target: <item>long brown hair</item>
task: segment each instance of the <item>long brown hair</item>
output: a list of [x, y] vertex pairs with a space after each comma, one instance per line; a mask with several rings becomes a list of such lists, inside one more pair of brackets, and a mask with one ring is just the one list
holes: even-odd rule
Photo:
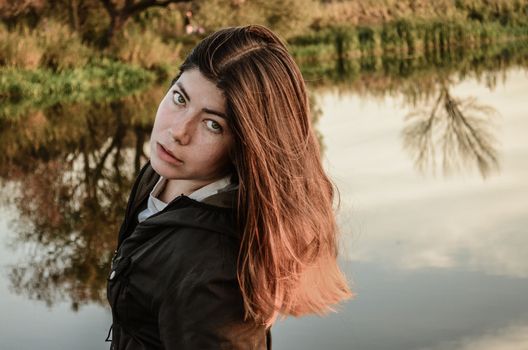
[[270, 327], [279, 314], [298, 316], [311, 313], [324, 313], [332, 309], [332, 305], [352, 296], [344, 276], [337, 265], [337, 230], [333, 208], [334, 188], [322, 167], [319, 145], [311, 124], [311, 115], [304, 81], [299, 69], [282, 41], [267, 28], [255, 25], [222, 29], [208, 36], [193, 49], [180, 68], [180, 73], [189, 69], [197, 68], [223, 91], [227, 102], [226, 109], [236, 139], [232, 157], [239, 183], [237, 219], [242, 235], [238, 264], [238, 277], [247, 316]]

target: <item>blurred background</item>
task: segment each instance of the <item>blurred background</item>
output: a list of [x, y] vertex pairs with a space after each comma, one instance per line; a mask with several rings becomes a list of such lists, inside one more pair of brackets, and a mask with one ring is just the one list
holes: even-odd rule
[[341, 233], [341, 264], [357, 296], [326, 317], [287, 318], [273, 326], [273, 349], [342, 350], [528, 350], [528, 0], [340, 0], [222, 0], [171, 1], [139, 0], [0, 0], [0, 349], [109, 349], [104, 340], [112, 320], [105, 294], [106, 277], [132, 180], [148, 158], [147, 144], [156, 109], [185, 55], [204, 35], [224, 26], [257, 23], [269, 26], [285, 39], [309, 87], [314, 121], [322, 146], [326, 169], [340, 190], [339, 222]]

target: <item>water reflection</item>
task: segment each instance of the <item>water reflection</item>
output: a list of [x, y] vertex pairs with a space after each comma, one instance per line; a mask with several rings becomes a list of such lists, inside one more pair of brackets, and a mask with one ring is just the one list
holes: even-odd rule
[[[349, 249], [349, 258], [354, 261], [375, 261], [386, 266], [407, 271], [415, 271], [419, 269], [466, 270], [482, 272], [489, 275], [505, 276], [517, 278], [528, 278], [528, 263], [526, 257], [526, 248], [528, 240], [522, 229], [528, 224], [525, 207], [527, 202], [509, 190], [504, 193], [494, 193], [478, 196], [475, 189], [467, 191], [465, 195], [460, 194], [461, 189], [450, 191], [449, 186], [432, 189], [435, 192], [443, 190], [447, 193], [431, 193], [425, 198], [418, 198], [402, 207], [402, 202], [392, 202], [374, 209], [369, 208], [355, 211], [356, 216], [360, 216], [364, 226], [368, 226], [368, 235], [357, 239]], [[415, 191], [426, 190], [421, 185]], [[506, 200], [513, 202], [503, 206]], [[379, 216], [384, 219], [380, 223]]]
[[528, 349], [528, 325], [524, 324], [515, 324], [501, 329], [491, 330], [487, 333], [471, 337], [465, 337], [461, 339], [448, 341], [444, 342], [437, 346], [424, 348], [420, 350], [511, 350]]
[[16, 235], [14, 245], [24, 252], [24, 258], [10, 268], [9, 277], [12, 291], [30, 298], [44, 301], [49, 305], [62, 300], [70, 300], [73, 310], [86, 303], [103, 303], [105, 299], [104, 290], [110, 257], [133, 178], [146, 158], [143, 147], [151, 126], [153, 112], [165, 91], [160, 87], [139, 95], [132, 96], [106, 104], [76, 105], [56, 105], [29, 116], [29, 121], [3, 121], [0, 138], [3, 151], [0, 157], [2, 184], [11, 183], [10, 193], [2, 194], [11, 198], [10, 204], [16, 206], [19, 216], [13, 225]]
[[[88, 302], [101, 302], [105, 299], [102, 293], [113, 239], [117, 228], [116, 224], [122, 211], [124, 187], [108, 182], [108, 178], [116, 174], [95, 175], [96, 168], [85, 168], [87, 177], [76, 175], [72, 168], [72, 163], [55, 160], [40, 164], [31, 174], [26, 174], [19, 184], [23, 189], [14, 201], [20, 216], [16, 223], [17, 240], [25, 254], [24, 260], [13, 266], [9, 275], [12, 288], [16, 293], [26, 295], [31, 299], [43, 300], [49, 305], [64, 299], [71, 300], [73, 309]], [[106, 184], [107, 188], [103, 193], [96, 185]]]
[[450, 91], [450, 87], [452, 83], [444, 80], [439, 85], [437, 96], [431, 105], [417, 109], [406, 116], [407, 124], [403, 131], [404, 148], [412, 155], [417, 169], [422, 172], [429, 170], [436, 172], [437, 159], [440, 157], [444, 176], [476, 165], [483, 179], [489, 176], [492, 171], [499, 169], [499, 164], [496, 140], [493, 133], [496, 128], [491, 117], [497, 116], [497, 112], [493, 107], [480, 103], [473, 97], [463, 99], [454, 97]]
[[400, 57], [396, 56], [375, 56], [363, 55], [354, 59], [346, 59], [340, 56], [336, 61], [318, 60], [314, 58], [299, 63], [306, 79], [317, 92], [337, 91], [339, 93], [351, 93], [362, 96], [373, 96], [382, 99], [388, 97], [403, 96], [406, 104], [414, 106], [437, 96], [439, 88], [438, 82], [447, 80], [460, 81], [471, 78], [476, 78], [484, 85], [491, 89], [495, 87], [498, 81], [503, 80], [507, 71], [513, 68], [528, 66], [528, 46], [524, 41], [502, 43], [497, 45], [487, 45], [474, 49], [460, 48], [455, 54], [447, 52], [427, 52], [421, 56]]
[[319, 93], [334, 91], [341, 95], [350, 93], [366, 97], [375, 97], [381, 100], [390, 97], [403, 96], [404, 103], [413, 110], [406, 116], [407, 124], [402, 131], [404, 147], [414, 160], [417, 171], [425, 173], [448, 175], [477, 169], [482, 177], [486, 178], [500, 170], [500, 161], [498, 157], [498, 146], [496, 120], [498, 113], [494, 107], [472, 97], [461, 98], [452, 93], [452, 87], [464, 80], [475, 78], [492, 91], [497, 85], [498, 81], [505, 80], [506, 73], [510, 68], [528, 66], [528, 46], [521, 42], [511, 42], [495, 45], [485, 45], [472, 50], [460, 47], [455, 50], [426, 50], [422, 56], [400, 56], [390, 55], [376, 56], [364, 54], [354, 59], [350, 59], [341, 54], [347, 49], [337, 41], [336, 46], [336, 62], [330, 62], [311, 60], [300, 64], [305, 75]]
[[[525, 180], [528, 176], [526, 132], [528, 125], [525, 115], [526, 70], [511, 70], [507, 76], [507, 84], [490, 91], [473, 78], [449, 87], [448, 94], [462, 96], [477, 96], [491, 106], [496, 106], [504, 117], [488, 126], [496, 139], [497, 144], [492, 144], [497, 158], [501, 160], [501, 173], [484, 179], [478, 174], [464, 174], [441, 178], [415, 172], [415, 163], [402, 149], [402, 131], [408, 126], [403, 117], [415, 108], [401, 102], [403, 98], [386, 98], [381, 104], [377, 99], [348, 95], [343, 98], [336, 94], [324, 94], [322, 101], [326, 108], [320, 124], [327, 146], [326, 156], [331, 160], [330, 169], [341, 190], [341, 227], [346, 236], [346, 254], [352, 262], [362, 261], [383, 266], [391, 270], [412, 272], [438, 270], [451, 272], [460, 270], [499, 276], [526, 279], [528, 275], [528, 261], [526, 257], [528, 215], [526, 215], [528, 186]], [[473, 168], [476, 160], [469, 158], [468, 168]], [[444, 108], [441, 101], [437, 108]]]

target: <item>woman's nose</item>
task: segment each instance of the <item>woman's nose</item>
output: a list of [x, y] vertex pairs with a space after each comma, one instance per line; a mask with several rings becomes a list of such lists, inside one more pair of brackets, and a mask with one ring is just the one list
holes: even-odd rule
[[174, 122], [169, 129], [169, 133], [173, 141], [178, 143], [182, 145], [186, 145], [190, 142], [195, 129], [195, 124], [193, 115], [185, 115], [183, 116], [179, 116]]

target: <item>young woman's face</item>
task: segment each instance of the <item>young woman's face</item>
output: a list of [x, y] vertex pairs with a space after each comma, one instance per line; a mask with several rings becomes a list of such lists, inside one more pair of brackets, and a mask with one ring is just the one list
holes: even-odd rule
[[226, 175], [230, 162], [228, 153], [233, 143], [233, 135], [229, 127], [225, 112], [226, 102], [222, 92], [213, 83], [206, 79], [198, 69], [184, 71], [162, 100], [158, 108], [150, 140], [150, 153], [151, 165], [157, 173], [166, 178], [177, 179], [195, 180], [201, 182], [212, 182]]

